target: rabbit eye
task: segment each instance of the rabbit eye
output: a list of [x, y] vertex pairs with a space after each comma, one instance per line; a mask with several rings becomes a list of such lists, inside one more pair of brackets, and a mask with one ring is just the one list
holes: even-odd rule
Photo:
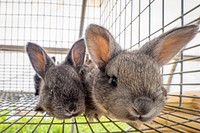
[[55, 87], [51, 90], [55, 89], [53, 90], [58, 90], [60, 88], [57, 86], [53, 86]]
[[110, 77], [108, 83], [113, 85], [115, 88], [117, 85], [117, 78], [115, 76], [111, 76], [113, 77]]

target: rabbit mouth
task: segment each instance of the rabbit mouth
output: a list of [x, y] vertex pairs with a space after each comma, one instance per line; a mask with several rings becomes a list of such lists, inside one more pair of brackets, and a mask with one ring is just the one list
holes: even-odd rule
[[74, 116], [73, 114], [66, 114], [62, 115], [54, 115], [56, 118], [61, 119], [65, 119], [70, 118]]
[[79, 115], [79, 113], [67, 113], [63, 116], [66, 118], [69, 118]]
[[126, 119], [128, 119], [128, 121], [135, 121], [140, 120], [142, 122], [148, 122], [152, 120], [152, 118], [150, 117], [145, 117], [141, 116], [137, 117], [138, 116], [127, 115]]
[[54, 116], [59, 119], [65, 119], [70, 118], [79, 114], [73, 114], [69, 113], [61, 114], [54, 113], [50, 115], [53, 116]]
[[73, 114], [69, 113], [65, 113], [64, 116], [64, 117], [68, 118], [67, 117], [69, 118], [72, 117]]
[[148, 122], [152, 120], [152, 118], [150, 117], [140, 117], [139, 120], [141, 120], [143, 122]]
[[81, 114], [81, 112], [74, 112], [76, 113], [72, 112], [74, 113], [66, 113], [65, 116], [69, 118], [77, 116]]
[[127, 121], [135, 121], [139, 119], [140, 118], [132, 115], [127, 115], [127, 117], [125, 117], [129, 120]]
[[134, 121], [139, 120], [143, 122], [148, 122], [152, 120], [151, 114], [150, 113], [147, 115], [139, 115], [135, 113], [132, 112], [126, 115], [127, 122], [128, 121]]

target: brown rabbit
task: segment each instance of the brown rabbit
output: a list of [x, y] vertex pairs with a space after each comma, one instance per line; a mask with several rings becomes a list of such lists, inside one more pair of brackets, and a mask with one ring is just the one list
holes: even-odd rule
[[36, 111], [46, 111], [50, 115], [54, 116], [60, 119], [70, 118], [70, 117], [79, 115], [84, 112], [85, 108], [85, 100], [86, 92], [85, 92], [79, 72], [83, 64], [85, 55], [85, 44], [83, 39], [78, 40], [80, 41], [75, 42], [68, 54], [64, 62], [56, 66], [51, 59], [44, 50], [39, 46], [33, 43], [27, 43], [26, 50], [32, 65], [37, 74], [42, 78], [43, 84], [39, 94], [39, 102], [36, 108]]
[[167, 92], [163, 86], [162, 81], [162, 77], [160, 73], [160, 68], [171, 60], [188, 42], [194, 38], [198, 31], [198, 25], [193, 25], [185, 26], [173, 29], [148, 42], [139, 49], [140, 50], [128, 51], [122, 50], [120, 46], [108, 30], [100, 26], [92, 24], [87, 27], [85, 34], [86, 45], [92, 59], [97, 66], [90, 73], [86, 74], [85, 79], [87, 86], [91, 92], [91, 101], [90, 106], [87, 106], [85, 114], [90, 118], [98, 116], [102, 114], [113, 117], [126, 122], [134, 122], [135, 121], [146, 122], [150, 121], [160, 113], [165, 104], [167, 96]]

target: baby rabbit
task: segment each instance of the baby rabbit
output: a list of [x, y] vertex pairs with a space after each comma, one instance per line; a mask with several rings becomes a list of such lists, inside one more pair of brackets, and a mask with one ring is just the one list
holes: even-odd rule
[[36, 111], [46, 111], [49, 115], [54, 116], [61, 119], [69, 118], [73, 116], [76, 116], [84, 112], [85, 108], [85, 93], [81, 79], [78, 73], [83, 64], [85, 55], [85, 44], [83, 39], [76, 41], [70, 50], [65, 60], [59, 65], [55, 65], [51, 59], [43, 49], [39, 46], [33, 43], [27, 43], [26, 50], [32, 65], [37, 74], [40, 76], [44, 83], [40, 91], [39, 98], [39, 102], [36, 108]]
[[[33, 78], [34, 80], [35, 96], [39, 95], [40, 88], [42, 85], [42, 79], [36, 74], [38, 73], [36, 73]], [[54, 56], [50, 58], [53, 59], [51, 60], [55, 63], [56, 60]]]
[[128, 122], [128, 123], [136, 121], [142, 122], [146, 122], [150, 121], [158, 115], [161, 111], [165, 104], [167, 96], [167, 92], [162, 84], [162, 77], [160, 74], [160, 68], [171, 60], [188, 42], [194, 38], [198, 31], [198, 25], [190, 25], [177, 28], [171, 30], [148, 42], [139, 49], [131, 52], [126, 50], [122, 50], [120, 46], [108, 30], [100, 26], [92, 24], [87, 27], [85, 34], [86, 45], [90, 55], [92, 59], [97, 66], [91, 72], [92, 74], [89, 73], [90, 77], [85, 79], [89, 86], [91, 90], [91, 97], [93, 102], [91, 107], [86, 108], [86, 115], [90, 117], [94, 117], [102, 114], [116, 118], [122, 121]]

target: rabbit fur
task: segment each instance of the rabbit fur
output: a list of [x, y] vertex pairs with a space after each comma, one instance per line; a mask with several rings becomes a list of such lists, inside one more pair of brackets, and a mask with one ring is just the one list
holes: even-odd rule
[[167, 92], [162, 83], [162, 77], [160, 73], [160, 68], [171, 60], [180, 50], [186, 46], [186, 44], [194, 38], [198, 31], [198, 25], [189, 25], [173, 29], [144, 44], [140, 49], [131, 51], [123, 50], [108, 30], [101, 26], [93, 24], [90, 24], [85, 31], [85, 39], [87, 48], [91, 58], [97, 67], [93, 67], [91, 71], [85, 74], [84, 82], [89, 91], [91, 101], [89, 106], [86, 105], [86, 109], [85, 114], [91, 119], [104, 115], [112, 117], [129, 123], [138, 121], [142, 122], [149, 122], [159, 114], [165, 105], [167, 97]]
[[85, 108], [85, 97], [86, 93], [83, 87], [82, 81], [79, 72], [84, 62], [85, 54], [85, 46], [84, 39], [81, 39], [76, 42], [73, 45], [64, 61], [58, 65], [55, 65], [54, 63], [44, 50], [39, 45], [29, 42], [26, 47], [27, 54], [34, 69], [39, 76], [42, 80], [43, 84], [40, 91], [39, 96], [39, 102], [36, 107], [36, 111], [46, 111], [49, 115], [54, 116], [60, 119], [71, 118], [72, 116], [76, 116], [84, 112]]

